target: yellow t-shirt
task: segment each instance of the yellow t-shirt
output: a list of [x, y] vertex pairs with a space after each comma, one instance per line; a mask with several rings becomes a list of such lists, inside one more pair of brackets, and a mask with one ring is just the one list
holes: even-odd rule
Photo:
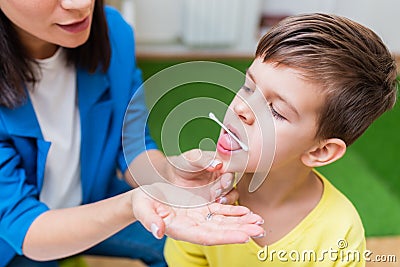
[[350, 201], [320, 174], [316, 172], [322, 180], [324, 187], [322, 198], [317, 205], [299, 224], [280, 240], [270, 245], [263, 247], [258, 246], [253, 240], [245, 244], [239, 244], [212, 246], [203, 246], [175, 240], [168, 238], [165, 246], [164, 253], [169, 267], [182, 267], [201, 266], [224, 267], [289, 266], [316, 266], [320, 267], [333, 266], [365, 266], [364, 254], [365, 248], [365, 239], [364, 230], [359, 215]]

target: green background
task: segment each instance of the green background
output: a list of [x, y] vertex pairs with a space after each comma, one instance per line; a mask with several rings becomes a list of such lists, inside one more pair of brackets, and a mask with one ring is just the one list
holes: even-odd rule
[[[375, 236], [400, 235], [400, 140], [399, 136], [400, 130], [400, 108], [397, 104], [394, 109], [386, 113], [370, 126], [363, 136], [358, 139], [353, 145], [349, 147], [345, 156], [338, 161], [328, 166], [318, 169], [353, 202], [361, 217], [368, 237]], [[235, 94], [230, 91], [214, 85], [200, 83], [180, 86], [165, 95], [150, 111], [149, 124], [152, 136], [161, 148], [160, 136], [162, 124], [170, 111], [178, 104], [192, 98], [203, 97], [215, 98], [228, 104]], [[210, 138], [216, 140], [220, 128], [209, 119], [195, 119], [185, 125], [179, 135], [179, 144], [182, 151], [196, 147], [203, 138]], [[161, 60], [139, 59], [138, 64], [143, 73], [143, 79], [146, 80], [154, 74], [168, 67], [188, 60]], [[239, 60], [217, 60], [223, 63], [245, 72], [252, 60], [241, 59]], [[146, 90], [146, 94], [153, 93]]]

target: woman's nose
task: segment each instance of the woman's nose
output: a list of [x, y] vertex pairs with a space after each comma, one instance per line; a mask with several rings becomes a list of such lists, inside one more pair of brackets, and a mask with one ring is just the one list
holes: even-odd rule
[[255, 116], [253, 111], [249, 105], [249, 103], [243, 99], [240, 98], [242, 97], [237, 96], [236, 99], [235, 103], [233, 107], [234, 112], [235, 112], [240, 119], [246, 123], [246, 124], [251, 125], [253, 124], [255, 120]]
[[90, 8], [92, 3], [95, 0], [61, 0], [61, 6], [65, 9], [69, 9], [67, 10], [74, 9], [80, 10], [84, 9], [88, 9]]

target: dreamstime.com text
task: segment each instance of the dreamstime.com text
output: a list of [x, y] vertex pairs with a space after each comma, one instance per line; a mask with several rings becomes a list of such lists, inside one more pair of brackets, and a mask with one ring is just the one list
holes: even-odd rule
[[339, 261], [344, 262], [358, 262], [362, 261], [369, 262], [397, 262], [397, 258], [396, 255], [378, 255], [369, 250], [361, 251], [356, 250], [352, 249], [348, 249], [348, 244], [346, 240], [342, 239], [337, 242], [337, 247], [318, 251], [310, 250], [301, 250], [303, 251], [293, 250], [288, 251], [286, 250], [271, 250], [266, 246], [258, 251], [257, 256], [258, 260], [262, 261], [277, 262], [277, 261], [284, 262], [319, 262], [330, 261], [335, 262]]

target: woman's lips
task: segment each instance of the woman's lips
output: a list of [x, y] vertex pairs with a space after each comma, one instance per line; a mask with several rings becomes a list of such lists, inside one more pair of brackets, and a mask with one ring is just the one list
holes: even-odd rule
[[60, 28], [61, 28], [66, 31], [73, 33], [77, 33], [81, 32], [85, 30], [89, 27], [90, 21], [90, 17], [88, 16], [83, 20], [79, 22], [69, 24], [65, 25], [58, 24]]

